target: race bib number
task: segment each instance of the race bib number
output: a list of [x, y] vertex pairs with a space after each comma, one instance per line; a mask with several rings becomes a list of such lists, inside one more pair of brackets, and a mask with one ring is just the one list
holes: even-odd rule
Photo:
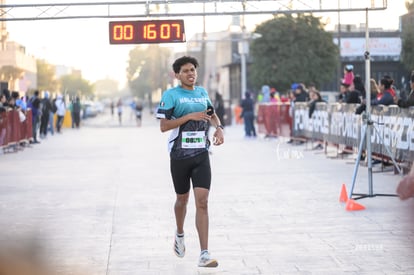
[[182, 140], [181, 144], [183, 149], [198, 148], [205, 148], [206, 146], [205, 135], [204, 131], [184, 131], [186, 132], [182, 132]]

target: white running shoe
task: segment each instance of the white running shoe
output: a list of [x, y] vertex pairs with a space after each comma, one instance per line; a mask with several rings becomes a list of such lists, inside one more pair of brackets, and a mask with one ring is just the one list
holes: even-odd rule
[[174, 253], [175, 251], [176, 256], [181, 258], [184, 257], [185, 253], [185, 247], [184, 240], [184, 236], [180, 237], [175, 234], [174, 249]]
[[211, 258], [210, 255], [208, 251], [204, 251], [200, 256], [198, 266], [201, 267], [217, 267], [218, 265], [218, 264], [217, 260]]

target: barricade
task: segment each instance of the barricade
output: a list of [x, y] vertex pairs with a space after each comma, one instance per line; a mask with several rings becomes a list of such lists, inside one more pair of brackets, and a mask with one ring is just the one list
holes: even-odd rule
[[[315, 138], [331, 143], [341, 145], [357, 148], [361, 141], [361, 128], [365, 125], [361, 115], [354, 114], [358, 104], [324, 103], [318, 103], [311, 119], [308, 115], [308, 107], [306, 103], [296, 103], [294, 110], [293, 136], [304, 136], [310, 139]], [[395, 105], [387, 106], [372, 106], [371, 119], [374, 123], [374, 129], [371, 134], [372, 153], [382, 155], [386, 153], [386, 145], [390, 150], [395, 160], [409, 162], [414, 158], [414, 108], [404, 109]]]
[[2, 148], [7, 145], [7, 131], [8, 119], [7, 112], [0, 112], [0, 148]]
[[289, 115], [290, 103], [285, 103], [273, 102], [271, 103], [262, 103], [258, 105], [257, 116], [256, 120], [258, 127], [258, 133], [264, 134], [267, 136], [278, 136], [291, 137], [292, 127], [292, 118], [290, 114]]
[[6, 148], [6, 147], [18, 145], [24, 142], [29, 142], [32, 137], [32, 114], [30, 108], [26, 113], [26, 119], [21, 123], [18, 110], [10, 110], [0, 113], [0, 148]]

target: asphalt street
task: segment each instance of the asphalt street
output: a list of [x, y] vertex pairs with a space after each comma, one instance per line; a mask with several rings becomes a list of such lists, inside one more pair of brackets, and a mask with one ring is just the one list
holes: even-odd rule
[[[396, 197], [379, 196], [357, 200], [367, 208], [360, 211], [347, 211], [339, 199], [342, 183], [349, 190], [354, 169], [354, 156], [343, 158], [330, 158], [320, 151], [310, 150], [310, 144], [289, 145], [286, 138], [265, 139], [262, 135], [255, 139], [244, 139], [243, 125], [233, 125], [225, 128], [225, 145], [213, 147], [211, 153], [213, 179], [209, 202], [210, 226], [210, 252], [219, 262], [218, 268], [197, 268], [199, 252], [198, 240], [194, 222], [195, 216], [194, 200], [191, 195], [185, 225], [187, 252], [184, 258], [176, 258], [172, 249], [175, 226], [173, 207], [175, 196], [170, 178], [167, 145], [168, 133], [161, 133], [156, 119], [148, 113], [144, 114], [142, 127], [137, 127], [132, 116], [125, 114], [122, 125], [107, 113], [85, 121], [80, 129], [65, 129], [61, 135], [49, 136], [38, 144], [16, 152], [0, 154], [0, 248], [14, 242], [25, 245], [36, 239], [43, 260], [58, 274], [139, 275], [172, 274], [176, 275], [199, 274], [259, 275], [266, 274], [414, 274], [414, 200], [401, 201]], [[400, 177], [391, 171], [377, 172], [373, 176], [375, 192], [393, 195]], [[368, 169], [360, 165], [354, 192], [368, 193]]]

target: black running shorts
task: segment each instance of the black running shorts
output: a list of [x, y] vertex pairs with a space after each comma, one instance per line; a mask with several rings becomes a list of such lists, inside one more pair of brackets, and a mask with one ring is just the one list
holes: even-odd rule
[[198, 187], [208, 189], [210, 189], [211, 179], [211, 170], [209, 156], [209, 151], [204, 152], [191, 158], [181, 159], [177, 160], [173, 159], [170, 160], [170, 169], [175, 190], [176, 194], [184, 194], [190, 191], [190, 179], [193, 185], [193, 188]]

